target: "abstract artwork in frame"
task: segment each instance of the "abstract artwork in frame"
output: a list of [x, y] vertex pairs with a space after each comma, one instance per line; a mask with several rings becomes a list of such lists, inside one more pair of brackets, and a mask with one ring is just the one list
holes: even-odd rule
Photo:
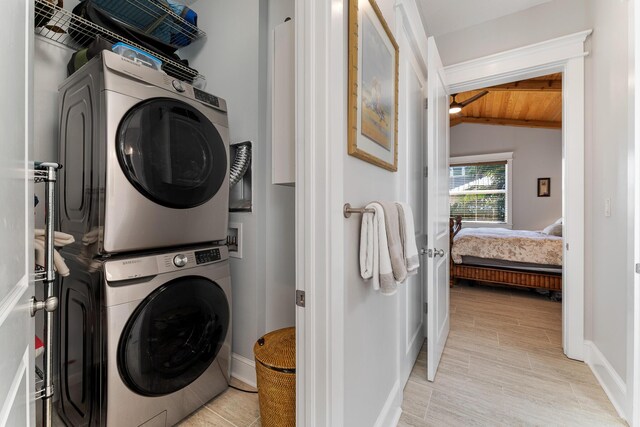
[[351, 155], [390, 171], [397, 171], [398, 147], [398, 78], [399, 56], [398, 46], [375, 0], [349, 0], [349, 50], [348, 65], [349, 69], [348, 114], [348, 153]]

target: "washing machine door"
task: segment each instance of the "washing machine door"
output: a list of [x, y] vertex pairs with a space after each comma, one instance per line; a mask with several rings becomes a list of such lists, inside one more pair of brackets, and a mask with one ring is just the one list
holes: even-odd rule
[[227, 172], [227, 152], [223, 139], [213, 123], [196, 107], [178, 100], [166, 98], [156, 98], [139, 103], [129, 110], [120, 123], [117, 135], [117, 155], [124, 174], [134, 187], [146, 197], [154, 202], [167, 207], [182, 209], [199, 206], [214, 197], [223, 183]]
[[223, 345], [230, 322], [230, 311], [226, 296], [220, 286], [210, 280], [196, 276], [190, 276], [175, 279], [158, 288], [139, 305], [128, 321], [120, 338], [118, 349], [118, 366], [122, 379], [129, 388], [139, 394], [147, 396], [160, 396], [180, 390], [198, 378], [212, 363]]

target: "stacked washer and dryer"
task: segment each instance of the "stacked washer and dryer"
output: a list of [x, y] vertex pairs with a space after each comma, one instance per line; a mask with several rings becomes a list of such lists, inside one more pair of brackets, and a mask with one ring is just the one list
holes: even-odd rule
[[229, 140], [226, 101], [106, 50], [60, 85], [60, 162], [66, 165], [60, 175], [60, 230], [73, 235], [77, 241], [62, 252], [72, 273], [60, 284], [59, 413], [67, 425], [132, 426], [171, 426], [229, 387], [231, 350], [231, 289], [226, 240], [228, 222]]

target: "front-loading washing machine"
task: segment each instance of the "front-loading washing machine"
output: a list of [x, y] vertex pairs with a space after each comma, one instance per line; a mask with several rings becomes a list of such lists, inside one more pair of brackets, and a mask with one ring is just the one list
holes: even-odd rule
[[228, 222], [229, 136], [226, 102], [222, 99], [109, 51], [103, 51], [59, 86], [60, 132], [60, 161], [65, 166], [59, 175], [60, 185], [60, 230], [74, 236], [95, 254], [123, 253], [159, 248], [177, 247], [196, 243], [222, 241], [226, 239]]
[[59, 414], [69, 426], [171, 426], [226, 389], [230, 376], [231, 338], [231, 289], [227, 246], [208, 246], [162, 253], [149, 254], [133, 257], [89, 258], [78, 252], [64, 252], [72, 275], [63, 278], [60, 289]]

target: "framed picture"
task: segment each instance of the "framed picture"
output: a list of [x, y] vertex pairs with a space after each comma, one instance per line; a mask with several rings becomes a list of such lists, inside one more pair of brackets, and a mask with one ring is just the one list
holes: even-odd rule
[[538, 197], [550, 197], [550, 178], [538, 178], [538, 182], [537, 189]]
[[398, 46], [375, 0], [349, 0], [348, 109], [348, 154], [390, 171], [397, 171], [398, 123], [398, 85], [399, 51]]

